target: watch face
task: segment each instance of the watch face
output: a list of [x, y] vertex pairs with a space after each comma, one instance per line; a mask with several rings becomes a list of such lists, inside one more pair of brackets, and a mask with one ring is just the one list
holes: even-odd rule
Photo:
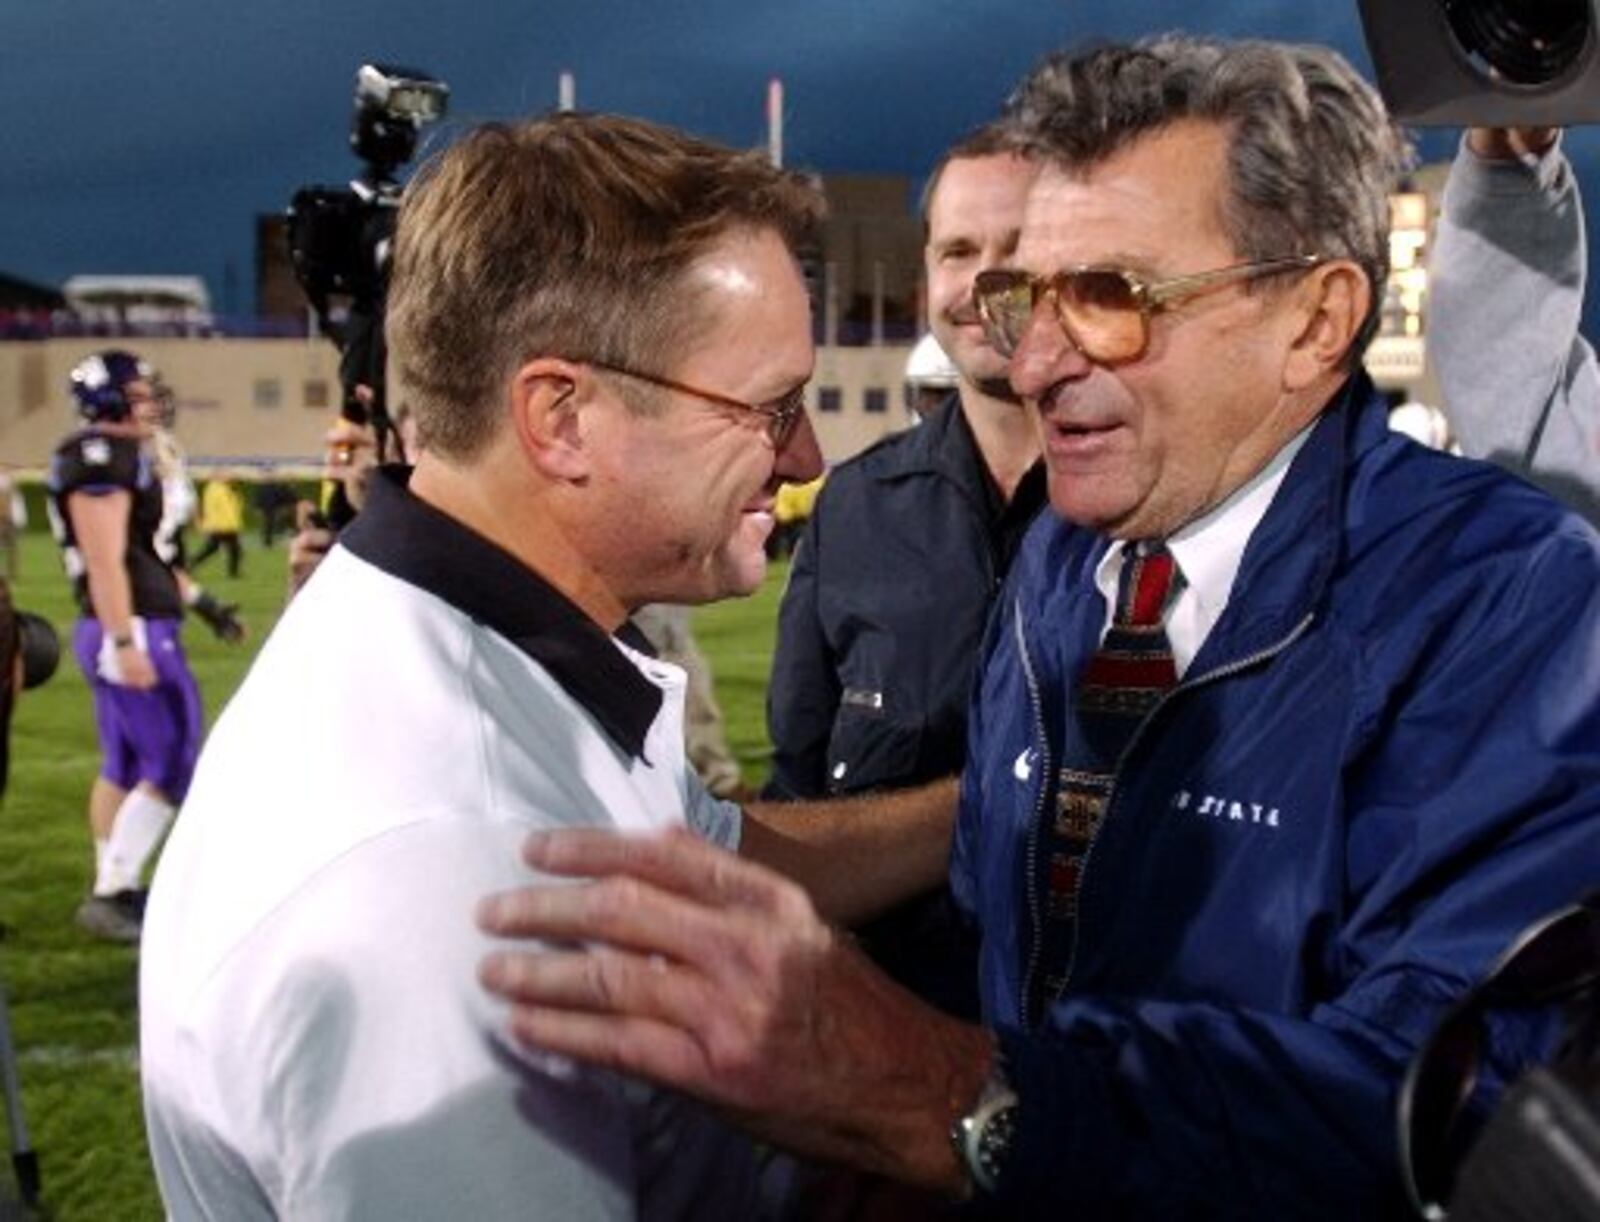
[[1017, 1119], [1018, 1097], [1005, 1075], [1003, 1066], [993, 1065], [974, 1109], [956, 1121], [951, 1130], [951, 1138], [959, 1159], [965, 1168], [973, 1186], [981, 1192], [991, 1194], [996, 1191], [1000, 1175], [1009, 1154]]
[[994, 1097], [984, 1100], [974, 1112], [958, 1121], [952, 1133], [958, 1154], [975, 1187], [983, 1193], [994, 1194], [1011, 1147], [1016, 1121], [1017, 1100], [1015, 1094], [1006, 1089]]
[[989, 1115], [977, 1133], [975, 1160], [982, 1174], [973, 1176], [986, 1191], [993, 1191], [997, 1184], [1012, 1143], [1015, 1128], [1016, 1104], [1012, 1102], [1002, 1106]]

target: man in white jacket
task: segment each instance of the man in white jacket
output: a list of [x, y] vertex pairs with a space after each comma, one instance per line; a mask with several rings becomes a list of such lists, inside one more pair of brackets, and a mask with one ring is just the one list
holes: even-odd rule
[[626, 618], [646, 602], [697, 603], [753, 590], [761, 582], [777, 484], [816, 476], [821, 458], [801, 401], [813, 360], [808, 294], [795, 253], [820, 213], [816, 188], [766, 162], [643, 122], [564, 115], [473, 131], [432, 162], [409, 187], [398, 223], [387, 332], [422, 434], [416, 469], [376, 471], [362, 511], [288, 609], [214, 731], [152, 891], [141, 958], [141, 1064], [152, 1156], [173, 1219], [473, 1218], [652, 1219], [749, 1216], [756, 1198], [750, 1150], [703, 1107], [616, 1076], [517, 1051], [474, 973], [490, 944], [472, 922], [481, 895], [525, 879], [515, 848], [531, 830], [577, 824], [641, 831], [683, 826], [730, 848], [740, 839], [736, 809], [710, 796], [683, 758], [684, 672], [649, 656]]

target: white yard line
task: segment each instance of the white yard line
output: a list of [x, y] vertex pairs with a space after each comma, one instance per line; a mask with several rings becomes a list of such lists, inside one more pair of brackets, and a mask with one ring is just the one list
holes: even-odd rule
[[17, 1052], [17, 1061], [24, 1066], [37, 1065], [51, 1067], [64, 1067], [111, 1066], [138, 1072], [138, 1048], [132, 1045], [106, 1048], [85, 1048], [73, 1045], [47, 1045], [22, 1049]]

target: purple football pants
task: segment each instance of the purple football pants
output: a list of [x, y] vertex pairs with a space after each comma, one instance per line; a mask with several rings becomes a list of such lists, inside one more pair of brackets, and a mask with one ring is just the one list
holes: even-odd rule
[[152, 619], [146, 621], [148, 646], [159, 683], [147, 691], [110, 683], [99, 674], [97, 665], [103, 634], [100, 622], [86, 617], [76, 623], [73, 638], [74, 655], [91, 688], [103, 761], [99, 775], [126, 791], [147, 781], [175, 804], [182, 802], [192, 778], [202, 738], [202, 708], [198, 686], [189, 668], [179, 637], [178, 619]]

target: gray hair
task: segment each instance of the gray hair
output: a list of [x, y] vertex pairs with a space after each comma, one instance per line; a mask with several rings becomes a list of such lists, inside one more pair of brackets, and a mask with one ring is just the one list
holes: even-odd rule
[[1351, 260], [1365, 271], [1372, 291], [1371, 305], [1347, 357], [1354, 365], [1377, 330], [1388, 269], [1389, 195], [1409, 162], [1410, 148], [1377, 94], [1338, 53], [1323, 47], [1165, 35], [1139, 42], [1048, 56], [1019, 84], [1006, 104], [1006, 116], [1027, 133], [1027, 143], [1044, 162], [1075, 171], [1090, 168], [1142, 137], [1185, 118], [1222, 123], [1231, 130], [1228, 196], [1224, 204], [1223, 224], [1239, 255], [1250, 260], [1309, 253]]

